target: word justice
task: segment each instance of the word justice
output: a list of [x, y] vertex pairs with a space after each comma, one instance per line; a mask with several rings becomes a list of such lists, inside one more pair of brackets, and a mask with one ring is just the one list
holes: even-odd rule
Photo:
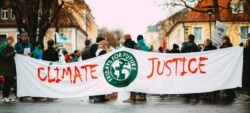
[[203, 70], [206, 65], [205, 62], [205, 61], [209, 59], [207, 57], [189, 58], [183, 57], [181, 58], [174, 58], [166, 60], [159, 60], [159, 58], [150, 58], [148, 59], [151, 63], [152, 66], [151, 71], [149, 75], [147, 75], [147, 78], [150, 78], [154, 76], [152, 75], [164, 75], [169, 76], [174, 75], [179, 76], [177, 75], [184, 76], [189, 73], [194, 74], [204, 74], [207, 72]]
[[[96, 67], [99, 65], [95, 64], [89, 64], [91, 65], [86, 65], [70, 67], [59, 68], [57, 67], [41, 67], [37, 68], [37, 73], [38, 79], [44, 82], [53, 83], [59, 83], [64, 79], [69, 79], [71, 84], [75, 84], [78, 79], [82, 82], [83, 82], [83, 79], [81, 78], [85, 77], [85, 81], [89, 80], [86, 78], [97, 79], [98, 77], [94, 75], [94, 72], [96, 72]], [[68, 78], [66, 78], [67, 76]]]

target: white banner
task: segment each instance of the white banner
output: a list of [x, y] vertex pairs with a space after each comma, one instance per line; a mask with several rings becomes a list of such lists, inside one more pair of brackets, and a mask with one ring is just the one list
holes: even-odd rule
[[91, 59], [79, 62], [62, 64], [60, 63], [43, 61], [20, 55], [15, 56], [17, 71], [17, 95], [22, 96], [68, 98], [73, 97], [79, 97], [102, 94], [107, 94], [112, 92], [127, 91], [144, 92], [154, 94], [177, 94], [192, 93], [207, 92], [231, 88], [241, 87], [242, 83], [243, 47], [232, 47], [228, 48], [204, 52], [188, 53], [170, 54], [147, 52], [125, 48], [121, 48], [116, 51]]

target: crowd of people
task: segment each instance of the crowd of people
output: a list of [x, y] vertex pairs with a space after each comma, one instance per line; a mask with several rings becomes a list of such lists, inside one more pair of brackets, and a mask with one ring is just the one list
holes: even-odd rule
[[[0, 54], [1, 58], [0, 63], [0, 74], [2, 78], [0, 80], [3, 83], [2, 88], [2, 95], [3, 93], [2, 101], [5, 102], [15, 101], [16, 98], [23, 102], [26, 97], [17, 97], [16, 92], [17, 92], [16, 75], [16, 69], [15, 62], [14, 58], [15, 54], [20, 54], [32, 57], [38, 59], [55, 62], [60, 60], [60, 50], [55, 44], [53, 39], [47, 40], [47, 49], [45, 49], [43, 43], [38, 43], [34, 48], [29, 41], [27, 32], [22, 32], [21, 37], [13, 47], [14, 38], [11, 36], [8, 37], [6, 41], [0, 44]], [[69, 54], [67, 50], [62, 51], [63, 55], [63, 59], [65, 63], [76, 62], [80, 60], [85, 60], [99, 56], [100, 56], [114, 50], [110, 48], [108, 41], [103, 37], [96, 37], [96, 43], [91, 44], [90, 40], [86, 39], [85, 42], [85, 47], [81, 51], [77, 50]], [[192, 33], [188, 37], [188, 41], [182, 43], [181, 49], [178, 44], [173, 44], [172, 50], [165, 50], [161, 47], [158, 48], [158, 52], [165, 54], [172, 53], [185, 53], [205, 51], [227, 48], [233, 46], [228, 35], [222, 38], [222, 45], [219, 47], [214, 46], [211, 39], [205, 39], [203, 44], [205, 48], [200, 48], [195, 42], [195, 37]], [[190, 101], [190, 99], [194, 99], [195, 101], [204, 100], [212, 100], [217, 99], [220, 93], [222, 92], [226, 95], [226, 99], [232, 100], [236, 97], [235, 93], [235, 89], [227, 89], [222, 91], [217, 91], [204, 93], [186, 94], [181, 95], [184, 101]], [[152, 48], [145, 43], [143, 35], [137, 35], [137, 43], [133, 40], [130, 34], [125, 34], [123, 46], [128, 48], [151, 52]], [[248, 39], [245, 45], [241, 43], [240, 46], [244, 46], [244, 70], [250, 70], [250, 32], [248, 35]], [[122, 102], [131, 103], [138, 101], [147, 101], [147, 94], [144, 92], [130, 92], [129, 98]], [[106, 98], [108, 95], [93, 95], [88, 97], [95, 102], [105, 102], [110, 100]], [[248, 97], [245, 101], [250, 101], [250, 72], [244, 71], [245, 78], [247, 82], [247, 93]], [[9, 97], [12, 87], [13, 91], [16, 97], [14, 100]], [[52, 99], [54, 98], [38, 97], [32, 97], [35, 101], [46, 98], [47, 99]], [[112, 95], [117, 96], [117, 92], [113, 92]], [[162, 94], [161, 97], [165, 97]]]

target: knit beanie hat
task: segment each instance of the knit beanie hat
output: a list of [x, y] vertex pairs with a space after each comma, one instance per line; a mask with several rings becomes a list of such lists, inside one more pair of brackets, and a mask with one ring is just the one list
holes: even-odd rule
[[124, 40], [127, 40], [131, 39], [131, 35], [129, 34], [125, 34], [124, 36]]
[[137, 41], [143, 39], [143, 36], [142, 35], [138, 35], [137, 37]]

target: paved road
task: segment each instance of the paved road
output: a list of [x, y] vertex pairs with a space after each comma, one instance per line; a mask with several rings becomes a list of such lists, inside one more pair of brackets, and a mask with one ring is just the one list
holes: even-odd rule
[[6, 103], [0, 102], [0, 113], [250, 113], [250, 103], [242, 101], [245, 97], [244, 95], [238, 95], [238, 98], [234, 101], [226, 101], [222, 100], [214, 101], [205, 101], [193, 102], [195, 101], [186, 102], [182, 101], [181, 97], [177, 96], [169, 96], [162, 99], [157, 96], [153, 95], [149, 95], [147, 98], [147, 102], [138, 102], [134, 104], [129, 103], [125, 103], [121, 102], [128, 97], [128, 92], [118, 93], [118, 99], [111, 100], [105, 103], [93, 103], [88, 100], [88, 97], [78, 98], [60, 99], [53, 101], [48, 101], [44, 100], [36, 102], [28, 98], [25, 102], [18, 102]]

